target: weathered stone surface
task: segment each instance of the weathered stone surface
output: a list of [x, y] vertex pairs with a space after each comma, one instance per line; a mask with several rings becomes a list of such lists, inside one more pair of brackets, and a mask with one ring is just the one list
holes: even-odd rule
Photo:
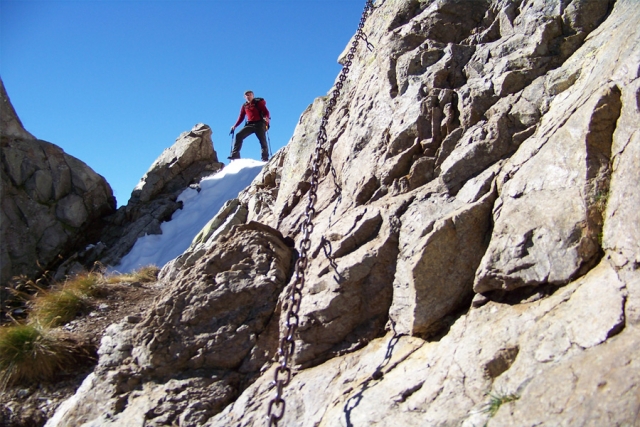
[[63, 259], [90, 243], [95, 243], [102, 228], [101, 218], [115, 211], [115, 200], [111, 189], [106, 181], [82, 162], [65, 153], [62, 149], [50, 143], [38, 140], [24, 129], [11, 104], [3, 84], [0, 79], [1, 124], [0, 133], [2, 158], [1, 173], [1, 196], [2, 206], [0, 221], [0, 233], [2, 241], [0, 248], [0, 283], [4, 285], [14, 276], [22, 275], [33, 278], [54, 267]]
[[[640, 109], [640, 80], [637, 71], [635, 79], [623, 93], [621, 115], [613, 137], [611, 165], [612, 171], [611, 183], [608, 193], [604, 193], [601, 198], [606, 207], [604, 215], [603, 246], [607, 253], [611, 253], [618, 265], [622, 266], [628, 263], [640, 265], [640, 212], [637, 208], [640, 204], [640, 195], [635, 189], [634, 183], [640, 182], [640, 133], [637, 128], [638, 113]], [[635, 49], [635, 63], [639, 63], [640, 49]], [[624, 76], [628, 70], [620, 70], [619, 73]], [[634, 78], [632, 74], [626, 78]]]
[[198, 173], [202, 174], [205, 171], [213, 171], [219, 168], [217, 155], [211, 142], [211, 130], [209, 126], [201, 123], [194, 126], [192, 130], [181, 134], [173, 145], [165, 150], [151, 166], [134, 189], [131, 196], [133, 200], [138, 199], [142, 202], [148, 202], [162, 191], [169, 192], [181, 190], [190, 184]]
[[222, 169], [224, 165], [218, 161], [211, 137], [212, 131], [208, 125], [200, 123], [195, 125], [190, 131], [182, 133], [173, 145], [165, 150], [152, 165], [135, 188], [127, 205], [120, 207], [115, 214], [105, 219], [109, 224], [100, 238], [109, 248], [102, 259], [103, 264], [114, 265], [130, 251], [138, 238], [148, 234], [162, 234], [160, 224], [170, 219], [173, 213], [181, 207], [181, 203], [177, 202], [178, 195], [191, 184], [197, 184], [201, 178]]
[[[547, 79], [547, 85], [562, 75], [579, 76], [571, 79], [571, 90], [567, 90], [554, 99], [535, 133], [508, 162], [499, 181], [504, 182], [495, 215], [495, 226], [490, 246], [476, 277], [475, 290], [481, 292], [496, 289], [508, 289], [548, 282], [562, 284], [581, 274], [596, 262], [601, 255], [605, 206], [611, 194], [610, 183], [618, 174], [612, 171], [614, 136], [620, 134], [628, 142], [628, 126], [623, 126], [618, 130], [624, 98], [636, 98], [633, 81], [638, 79], [638, 71], [628, 73], [628, 64], [620, 64], [612, 60], [605, 45], [616, 51], [620, 56], [637, 59], [638, 43], [624, 43], [633, 28], [616, 29], [615, 37], [608, 37], [601, 33], [586, 42], [581, 49], [582, 56], [577, 55]], [[594, 58], [591, 65], [596, 72], [583, 72], [585, 57]], [[615, 76], [613, 80], [603, 81], [602, 75]], [[628, 7], [624, 3], [619, 6], [619, 10]], [[634, 219], [626, 224], [635, 224]]]
[[600, 254], [598, 238], [602, 236], [602, 209], [597, 202], [609, 192], [611, 145], [613, 132], [620, 110], [620, 90], [615, 86], [598, 92], [571, 115], [559, 129], [546, 133], [547, 139], [543, 142], [536, 142], [536, 135], [527, 144], [535, 144], [539, 147], [535, 156], [520, 166], [511, 179], [503, 184], [499, 209], [497, 213], [491, 244], [479, 271], [475, 287], [477, 293], [495, 289], [508, 289], [545, 283], [563, 284], [591, 266]]
[[260, 222], [267, 224], [277, 224], [275, 215], [280, 184], [283, 165], [283, 161], [287, 158], [287, 146], [277, 151], [267, 164], [263, 166], [260, 172], [249, 187], [239, 193], [238, 198], [241, 204], [247, 208], [247, 221], [252, 221], [256, 218], [260, 218]]
[[331, 356], [358, 348], [371, 339], [383, 334], [393, 291], [392, 285], [397, 253], [397, 239], [400, 224], [397, 217], [398, 206], [381, 206], [359, 207], [341, 215], [325, 218], [331, 225], [329, 233], [323, 241], [318, 235], [310, 252], [316, 260], [309, 268], [307, 274], [313, 279], [308, 283], [301, 309], [302, 315], [300, 327], [298, 331], [297, 350], [294, 360], [301, 365], [313, 365]]
[[181, 269], [185, 269], [190, 267], [207, 252], [207, 251], [216, 241], [219, 235], [228, 233], [234, 225], [243, 224], [247, 221], [247, 209], [240, 203], [238, 199], [233, 199], [228, 201], [223, 205], [218, 213], [208, 222], [198, 235], [195, 236], [189, 248], [182, 254], [163, 267], [159, 274], [159, 279], [164, 281], [171, 280], [176, 278]]
[[[546, 298], [513, 306], [491, 302], [459, 319], [441, 341], [431, 343], [415, 338], [389, 335], [374, 341], [363, 349], [300, 372], [285, 391], [287, 410], [281, 424], [298, 426], [315, 425], [341, 426], [348, 425], [462, 425], [466, 426], [501, 425], [521, 425], [518, 416], [522, 414], [528, 426], [553, 419], [554, 424], [589, 425], [592, 416], [596, 414], [609, 425], [615, 425], [617, 420], [632, 422], [637, 405], [637, 366], [631, 361], [632, 347], [638, 344], [640, 336], [636, 328], [629, 328], [600, 346], [593, 342], [584, 349], [579, 337], [562, 326], [567, 323], [576, 325], [584, 323], [581, 311], [596, 313], [605, 305], [591, 298], [585, 306], [585, 288], [607, 287], [605, 293], [617, 301], [609, 308], [614, 316], [590, 316], [591, 331], [598, 335], [615, 334], [615, 321], [609, 320], [623, 315], [624, 292], [614, 270], [605, 262], [583, 279]], [[207, 426], [237, 425], [248, 426], [257, 424], [274, 392], [268, 385], [271, 376], [268, 372], [229, 407], [208, 422]], [[621, 411], [616, 415], [597, 409], [596, 395], [613, 397], [615, 393], [605, 391], [608, 386], [624, 391], [626, 397], [610, 406]], [[492, 420], [486, 410], [490, 400], [489, 392], [495, 395], [518, 394], [519, 399], [502, 407]], [[627, 352], [624, 358], [628, 363], [617, 363], [614, 356], [618, 351]], [[591, 407], [579, 404], [585, 398], [594, 402]], [[565, 406], [570, 413], [561, 410], [567, 401], [576, 403]], [[585, 371], [577, 375], [569, 366]], [[562, 400], [551, 399], [551, 395], [562, 396]], [[584, 381], [586, 386], [576, 386], [577, 381]], [[557, 376], [567, 379], [558, 384]], [[591, 395], [599, 387], [602, 391]]]
[[[179, 285], [158, 301], [156, 310], [138, 326], [143, 332], [140, 338], [142, 345], [132, 350], [132, 354], [139, 365], [152, 367], [158, 375], [166, 375], [183, 365], [192, 369], [211, 368], [238, 368], [252, 346], [251, 344], [264, 329], [275, 307], [278, 293], [289, 276], [293, 251], [286, 245], [278, 232], [256, 222], [235, 227], [233, 234], [221, 237], [211, 249], [207, 257], [198, 261], [193, 269], [186, 269], [177, 279]], [[190, 342], [177, 361], [175, 351], [161, 343], [174, 341], [183, 345], [188, 335]], [[194, 279], [204, 276], [206, 281], [199, 279], [194, 288]]]
[[430, 195], [419, 197], [403, 216], [403, 227], [401, 231], [400, 250], [394, 284], [393, 303], [389, 312], [389, 317], [395, 324], [394, 330], [399, 334], [426, 335], [433, 324], [446, 315], [466, 304], [473, 294], [473, 283], [474, 275], [486, 247], [486, 235], [490, 226], [490, 215], [495, 197], [495, 189], [472, 203], [459, 199], [443, 203], [443, 199], [428, 200]]
[[1, 79], [0, 80], [0, 133], [3, 137], [30, 140], [36, 140], [34, 136], [24, 129], [21, 121], [17, 115], [13, 106], [10, 101], [7, 92]]
[[[308, 211], [312, 155], [326, 97], [317, 99], [303, 114], [289, 145], [268, 164], [260, 178], [212, 222], [212, 230], [244, 207], [248, 221], [265, 224], [301, 246], [303, 220], [312, 213], [314, 218], [292, 361], [298, 371], [284, 391], [286, 410], [280, 426], [404, 425], [409, 426], [562, 425], [634, 425], [638, 419], [638, 370], [632, 352], [640, 343], [640, 281], [638, 197], [634, 192], [640, 173], [637, 124], [640, 120], [640, 10], [632, 0], [611, 2], [527, 0], [439, 1], [380, 0], [363, 29], [374, 50], [358, 49], [327, 128], [327, 142], [321, 151], [314, 211]], [[260, 425], [274, 394], [274, 352], [285, 329], [286, 292], [281, 294], [268, 322], [241, 322], [229, 314], [230, 300], [180, 294], [185, 288], [210, 289], [205, 267], [227, 258], [238, 261], [218, 278], [233, 290], [236, 271], [247, 272], [252, 264], [241, 247], [221, 255], [217, 241], [233, 242], [236, 227], [223, 238], [221, 233], [190, 268], [185, 264], [166, 277], [167, 296], [135, 331], [140, 340], [128, 348], [105, 343], [104, 362], [117, 360], [93, 379], [93, 394], [104, 395], [109, 379], [131, 365], [140, 383], [118, 414], [144, 412], [166, 423], [193, 415], [168, 389], [173, 364], [186, 371], [210, 362], [224, 410], [192, 413], [203, 426]], [[193, 320], [202, 297], [210, 304], [206, 332]], [[512, 398], [490, 415], [491, 398]], [[178, 409], [167, 411], [159, 396], [164, 392]], [[112, 422], [93, 414], [92, 425], [108, 425]], [[109, 413], [110, 399], [93, 413]], [[256, 229], [255, 239], [275, 233]], [[224, 339], [235, 352], [217, 346]], [[211, 343], [198, 345], [200, 333]]]
[[111, 327], [103, 338], [99, 352], [100, 361], [95, 374], [87, 379], [75, 398], [62, 409], [65, 413], [50, 421], [49, 425], [63, 426], [80, 425], [84, 422], [100, 425], [155, 426], [177, 424], [196, 427], [219, 411], [241, 391], [275, 351], [272, 340], [264, 340], [261, 335], [269, 333], [269, 326], [278, 301], [278, 296], [290, 276], [293, 252], [284, 242], [281, 233], [262, 224], [249, 223], [234, 227], [233, 232], [219, 238], [207, 254], [190, 269], [181, 271], [173, 286], [166, 291], [145, 314], [141, 322], [133, 326], [125, 322]]

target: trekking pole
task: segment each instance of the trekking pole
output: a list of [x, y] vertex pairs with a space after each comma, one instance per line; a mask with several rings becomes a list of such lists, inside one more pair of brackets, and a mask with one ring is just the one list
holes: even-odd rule
[[235, 129], [232, 129], [230, 133], [231, 137], [231, 143], [230, 154], [229, 159], [233, 154], [233, 145]]
[[272, 152], [271, 147], [269, 134], [268, 129], [266, 133], [267, 136], [269, 152], [269, 158], [273, 157], [272, 156]]

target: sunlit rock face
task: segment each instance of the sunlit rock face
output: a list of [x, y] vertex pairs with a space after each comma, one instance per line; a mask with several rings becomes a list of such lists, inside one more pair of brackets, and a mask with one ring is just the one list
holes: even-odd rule
[[96, 243], [103, 225], [102, 218], [115, 211], [116, 202], [109, 184], [82, 161], [66, 153], [58, 146], [38, 139], [25, 130], [12, 105], [3, 84], [0, 79], [0, 100], [1, 186], [0, 236], [2, 242], [0, 246], [0, 284], [5, 285], [12, 277], [24, 275], [31, 280], [58, 266], [61, 260], [90, 243]]
[[127, 205], [120, 207], [115, 214], [105, 219], [108, 224], [101, 236], [101, 240], [107, 248], [101, 259], [102, 264], [116, 265], [120, 259], [130, 251], [138, 238], [150, 234], [162, 234], [161, 223], [170, 220], [174, 212], [182, 207], [182, 203], [178, 201], [178, 196], [191, 185], [196, 185], [204, 177], [222, 169], [224, 165], [218, 161], [217, 154], [213, 147], [212, 132], [208, 125], [200, 123], [195, 125], [191, 130], [183, 133], [178, 137], [173, 145], [164, 150], [151, 166], [133, 190]]
[[[633, 425], [638, 423], [640, 370], [634, 354], [640, 343], [640, 197], [635, 189], [640, 177], [640, 10], [635, 1], [459, 0], [421, 1], [379, 0], [363, 28], [372, 50], [360, 45], [327, 128], [327, 142], [320, 152], [319, 178], [308, 264], [292, 363], [299, 369], [285, 390], [286, 410], [279, 426], [402, 425], [510, 426], [563, 425]], [[165, 276], [166, 293], [137, 326], [115, 325], [103, 343], [100, 367], [48, 425], [162, 425], [251, 426], [263, 423], [271, 397], [279, 337], [285, 332], [286, 285], [294, 276], [287, 270], [300, 248], [311, 180], [311, 163], [322, 113], [330, 98], [317, 98], [303, 114], [289, 144], [268, 163], [253, 184], [217, 214], [196, 246]], [[203, 319], [198, 316], [205, 300], [210, 307]]]

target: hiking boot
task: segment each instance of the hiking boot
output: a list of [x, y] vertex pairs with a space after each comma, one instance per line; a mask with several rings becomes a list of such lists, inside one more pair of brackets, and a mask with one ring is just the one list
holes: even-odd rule
[[229, 160], [233, 160], [240, 159], [240, 155], [238, 154], [232, 154], [231, 156], [227, 157]]
[[267, 162], [269, 160], [268, 157], [262, 157], [262, 159], [260, 159], [264, 162]]

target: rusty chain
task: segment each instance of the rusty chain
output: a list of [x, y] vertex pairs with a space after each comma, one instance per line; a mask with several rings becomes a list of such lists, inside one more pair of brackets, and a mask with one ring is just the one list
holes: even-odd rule
[[286, 404], [283, 395], [284, 388], [288, 385], [292, 377], [292, 370], [289, 364], [294, 353], [295, 347], [294, 335], [299, 325], [299, 313], [305, 280], [305, 272], [308, 262], [308, 252], [311, 246], [310, 236], [313, 230], [313, 218], [316, 212], [314, 206], [317, 199], [317, 190], [319, 178], [319, 168], [323, 147], [327, 140], [326, 128], [328, 120], [334, 109], [353, 61], [359, 40], [363, 40], [371, 51], [373, 47], [363, 31], [365, 22], [373, 8], [373, 0], [367, 0], [361, 17], [360, 22], [345, 63], [340, 73], [322, 119], [316, 142], [312, 165], [312, 171], [307, 206], [305, 210], [305, 217], [302, 227], [303, 234], [300, 246], [299, 255], [295, 265], [294, 280], [289, 290], [286, 312], [286, 332], [280, 340], [278, 351], [279, 363], [274, 372], [275, 396], [269, 401], [267, 414], [269, 426], [276, 426], [284, 416]]

